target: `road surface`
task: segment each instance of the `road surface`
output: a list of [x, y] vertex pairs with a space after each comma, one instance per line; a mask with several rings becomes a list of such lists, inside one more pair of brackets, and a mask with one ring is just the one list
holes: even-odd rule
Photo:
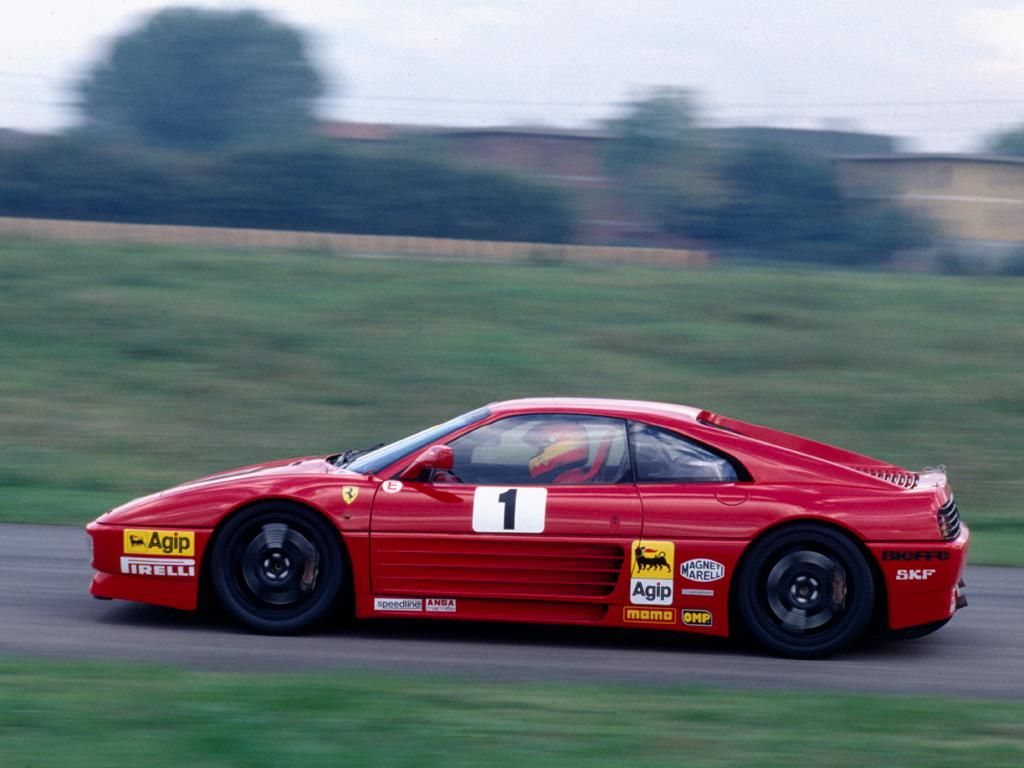
[[354, 670], [507, 680], [620, 682], [626, 684], [707, 684], [738, 688], [777, 688], [863, 691], [1024, 698], [1024, 569], [969, 566], [966, 576], [970, 605], [937, 633], [917, 640], [871, 639], [856, 649], [829, 660], [801, 661], [773, 658], [743, 644], [663, 633], [596, 629], [450, 623], [374, 621], [328, 628], [309, 636], [272, 637], [249, 634], [219, 618], [121, 602], [96, 601], [87, 595], [90, 571], [84, 530], [58, 526], [0, 525], [0, 657], [146, 662], [196, 669], [249, 671]]

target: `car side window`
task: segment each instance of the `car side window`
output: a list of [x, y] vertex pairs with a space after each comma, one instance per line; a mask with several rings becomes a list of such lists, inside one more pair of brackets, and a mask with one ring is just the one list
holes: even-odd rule
[[708, 448], [673, 432], [648, 425], [634, 422], [629, 425], [637, 482], [736, 482], [739, 478], [737, 469], [729, 459], [716, 453]]
[[534, 414], [508, 417], [483, 426], [453, 441], [453, 468], [441, 482], [459, 482], [477, 485], [548, 485], [617, 483], [630, 476], [625, 422], [619, 419], [571, 414]]

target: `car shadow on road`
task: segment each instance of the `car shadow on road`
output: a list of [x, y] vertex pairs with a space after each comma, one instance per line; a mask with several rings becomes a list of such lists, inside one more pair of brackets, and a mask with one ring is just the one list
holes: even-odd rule
[[[586, 626], [529, 624], [489, 622], [429, 620], [343, 619], [339, 617], [315, 630], [294, 637], [299, 648], [309, 637], [318, 642], [332, 638], [401, 645], [412, 643], [450, 644], [454, 650], [465, 644], [516, 646], [527, 649], [546, 649], [557, 648], [600, 651], [646, 652], [774, 658], [743, 636], [732, 638], [705, 637], [673, 632]], [[260, 637], [212, 609], [193, 612], [131, 603], [114, 602], [96, 618], [101, 623], [125, 628], [156, 629], [186, 634], [246, 637]], [[847, 660], [917, 658], [927, 657], [936, 651], [929, 639], [905, 640], [883, 634], [874, 634], [866, 637], [855, 647], [833, 658]]]

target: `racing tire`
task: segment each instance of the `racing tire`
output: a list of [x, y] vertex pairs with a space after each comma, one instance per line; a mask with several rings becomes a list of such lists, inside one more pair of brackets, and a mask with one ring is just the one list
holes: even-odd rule
[[344, 569], [342, 545], [337, 533], [321, 515], [293, 503], [272, 501], [258, 503], [232, 517], [218, 534], [212, 550], [211, 577], [214, 590], [221, 604], [231, 616], [251, 629], [268, 634], [287, 634], [305, 630], [325, 620], [335, 608], [342, 588]]
[[862, 553], [852, 541], [838, 531], [813, 524], [797, 524], [770, 533], [755, 544], [745, 559], [738, 577], [737, 604], [745, 626], [755, 640], [775, 653], [795, 658], [816, 658], [830, 655], [848, 646], [860, 638], [872, 618], [875, 599], [874, 576]]

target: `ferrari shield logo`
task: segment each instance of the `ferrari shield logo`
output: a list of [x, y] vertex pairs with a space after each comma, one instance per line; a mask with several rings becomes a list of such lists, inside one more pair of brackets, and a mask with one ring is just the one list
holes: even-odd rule
[[343, 486], [342, 493], [343, 498], [346, 504], [352, 504], [356, 499], [359, 492], [359, 488], [354, 486]]

